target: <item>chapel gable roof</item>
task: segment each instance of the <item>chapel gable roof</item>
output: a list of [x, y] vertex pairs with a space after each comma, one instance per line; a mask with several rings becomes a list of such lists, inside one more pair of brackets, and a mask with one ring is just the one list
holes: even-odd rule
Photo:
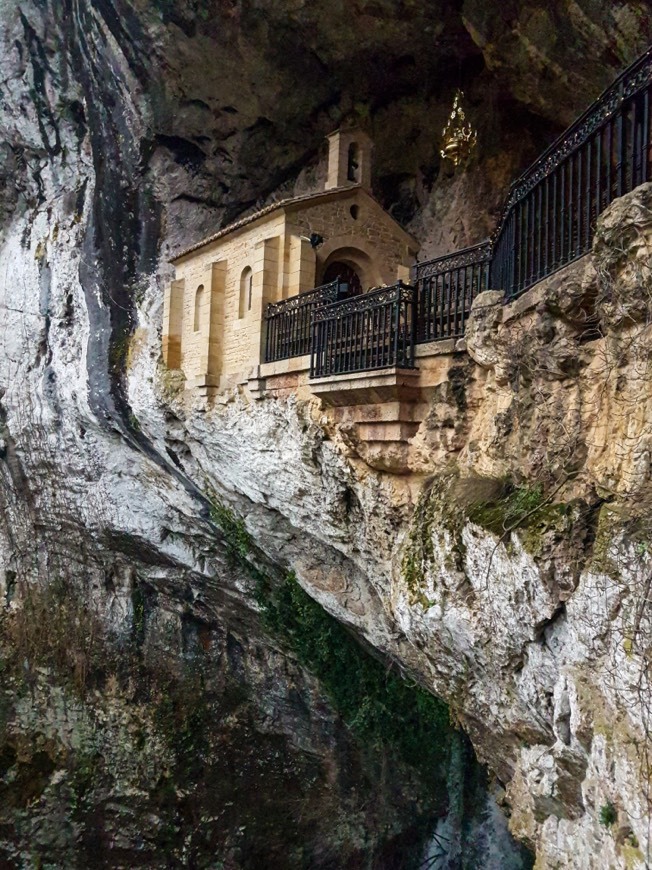
[[321, 199], [336, 198], [340, 196], [354, 192], [360, 192], [370, 199], [401, 231], [410, 243], [418, 245], [413, 237], [388, 213], [384, 210], [378, 201], [359, 185], [346, 185], [348, 186], [285, 198], [270, 204], [235, 221], [211, 235], [182, 250], [173, 256], [170, 261], [174, 263], [183, 257], [207, 245], [226, 237], [230, 234], [277, 211], [287, 209], [298, 205], [311, 204]]

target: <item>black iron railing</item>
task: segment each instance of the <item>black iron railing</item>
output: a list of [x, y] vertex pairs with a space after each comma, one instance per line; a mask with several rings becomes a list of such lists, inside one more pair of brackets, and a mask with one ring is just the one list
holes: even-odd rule
[[390, 367], [413, 368], [416, 319], [414, 309], [415, 288], [399, 281], [396, 285], [380, 289], [315, 310], [313, 314], [313, 333], [310, 377], [314, 378]]
[[310, 354], [311, 347], [312, 325], [312, 314], [316, 309], [340, 299], [348, 290], [348, 285], [337, 280], [278, 302], [269, 304], [265, 314], [266, 333], [265, 338], [265, 355], [264, 359], [266, 363], [288, 358]]
[[463, 336], [472, 302], [479, 292], [492, 288], [504, 291], [506, 302], [517, 297], [534, 284], [587, 252], [591, 248], [597, 216], [615, 199], [652, 178], [652, 119], [650, 109], [652, 90], [652, 48], [626, 70], [576, 122], [556, 140], [512, 186], [498, 227], [492, 239], [443, 257], [418, 264], [414, 273], [414, 287], [400, 283], [340, 302], [348, 286], [335, 282], [267, 307], [265, 362], [311, 353], [311, 378], [391, 367], [414, 368], [414, 343]]
[[652, 48], [622, 74], [575, 123], [562, 134], [512, 186], [498, 227], [490, 241], [417, 265], [415, 273], [418, 315], [417, 341], [423, 342], [457, 336], [463, 333], [470, 304], [479, 290], [494, 288], [504, 292], [506, 301], [512, 300], [539, 281], [588, 252], [591, 248], [597, 217], [612, 201], [652, 178]]
[[572, 126], [562, 134], [512, 186], [501, 221], [493, 240], [492, 285], [504, 291], [507, 300], [513, 299], [544, 277], [588, 252], [591, 246], [597, 217], [612, 201], [650, 179], [652, 166], [650, 150], [650, 98], [652, 87], [652, 48], [624, 72]]
[[418, 264], [415, 269], [415, 283], [418, 288], [416, 342], [423, 342], [456, 337], [463, 335], [471, 304], [476, 295], [489, 287], [491, 245], [488, 240], [479, 244], [442, 257]]

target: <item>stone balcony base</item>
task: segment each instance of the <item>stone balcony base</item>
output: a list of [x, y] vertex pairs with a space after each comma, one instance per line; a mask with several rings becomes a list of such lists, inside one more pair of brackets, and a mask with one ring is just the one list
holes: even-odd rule
[[314, 395], [318, 396], [326, 406], [336, 407], [343, 406], [370, 405], [389, 402], [401, 404], [418, 401], [419, 397], [419, 372], [415, 369], [390, 368], [382, 370], [369, 371], [358, 373], [335, 375], [310, 381], [310, 387]]
[[283, 398], [293, 396], [305, 399], [317, 398], [329, 419], [344, 429], [361, 458], [372, 468], [397, 474], [409, 472], [410, 443], [418, 431], [428, 410], [428, 404], [433, 394], [446, 380], [450, 368], [463, 350], [459, 340], [454, 339], [419, 345], [415, 349], [418, 369], [391, 368], [335, 375], [313, 379], [309, 377], [310, 357], [297, 357], [259, 365], [253, 370], [249, 379], [249, 391], [253, 399], [268, 397]]

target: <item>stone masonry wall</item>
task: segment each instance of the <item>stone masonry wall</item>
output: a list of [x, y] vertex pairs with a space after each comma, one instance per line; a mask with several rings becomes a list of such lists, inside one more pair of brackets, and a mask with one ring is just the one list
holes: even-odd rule
[[[408, 237], [369, 195], [357, 187], [348, 193], [297, 204], [287, 213], [280, 210], [200, 249], [176, 265], [177, 282], [183, 282], [183, 313], [181, 331], [181, 365], [189, 387], [205, 385], [227, 388], [248, 378], [261, 359], [264, 313], [267, 303], [312, 287], [319, 283], [328, 259], [338, 259], [338, 254], [353, 261], [366, 287], [393, 283], [400, 278], [407, 279], [414, 254]], [[252, 305], [240, 318], [240, 298], [241, 276], [246, 266], [253, 270]], [[200, 284], [204, 286], [199, 329], [194, 329], [195, 295]], [[307, 239], [312, 232], [322, 235], [325, 241], [317, 250], [317, 262]], [[168, 324], [164, 328], [163, 343], [169, 345]], [[223, 268], [215, 272], [214, 263], [223, 263]]]
[[[317, 203], [287, 216], [295, 233], [308, 235], [316, 231], [324, 237], [324, 243], [317, 251], [318, 263], [316, 280], [319, 284], [327, 259], [340, 248], [352, 248], [362, 253], [361, 264], [365, 272], [359, 276], [371, 286], [394, 283], [398, 278], [408, 279], [409, 267], [415, 259], [408, 249], [407, 236], [382, 209], [374, 199], [359, 189], [353, 189], [349, 196], [342, 196], [334, 200]], [[352, 217], [351, 208], [357, 206], [357, 218]]]

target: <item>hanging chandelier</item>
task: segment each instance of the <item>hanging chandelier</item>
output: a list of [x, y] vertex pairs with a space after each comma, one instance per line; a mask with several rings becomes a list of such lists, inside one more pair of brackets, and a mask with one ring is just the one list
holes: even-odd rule
[[463, 92], [458, 89], [455, 94], [452, 110], [442, 134], [443, 138], [442, 147], [440, 151], [441, 157], [450, 159], [455, 167], [467, 159], [477, 144], [477, 132], [467, 120], [462, 106]]

